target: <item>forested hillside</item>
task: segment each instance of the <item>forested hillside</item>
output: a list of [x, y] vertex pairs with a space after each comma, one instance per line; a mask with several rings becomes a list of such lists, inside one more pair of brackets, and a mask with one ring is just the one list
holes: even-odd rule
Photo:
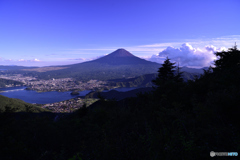
[[63, 117], [55, 121], [47, 116], [31, 118], [27, 116], [21, 117], [21, 121], [14, 116], [1, 116], [0, 126], [0, 159], [70, 159], [99, 160], [112, 159], [119, 160], [126, 159], [130, 160], [163, 159], [169, 160], [176, 159], [192, 160], [193, 159], [210, 159], [210, 151], [223, 152], [239, 152], [240, 148], [240, 127], [239, 123], [240, 105], [240, 85], [239, 81], [240, 77], [240, 51], [235, 47], [225, 52], [216, 52], [218, 58], [215, 62], [215, 68], [210, 68], [200, 77], [194, 81], [184, 82], [181, 76], [181, 72], [173, 74], [175, 66], [168, 58], [163, 65], [158, 71], [158, 75], [153, 82], [156, 86], [153, 92], [139, 95], [135, 98], [130, 98], [119, 101], [101, 99], [88, 107], [84, 106], [74, 113]]
[[44, 109], [41, 108], [34, 105], [30, 104], [18, 99], [9, 98], [4, 96], [0, 95], [0, 113], [4, 113], [6, 112], [10, 113], [19, 112], [25, 112], [38, 113], [46, 111], [50, 112], [48, 110]]

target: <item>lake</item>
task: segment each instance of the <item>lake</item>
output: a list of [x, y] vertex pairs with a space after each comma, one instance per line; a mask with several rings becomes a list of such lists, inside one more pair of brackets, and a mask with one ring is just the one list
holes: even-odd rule
[[[31, 103], [42, 104], [53, 103], [62, 101], [74, 98], [80, 96], [84, 96], [89, 93], [91, 92], [91, 90], [87, 90], [79, 92], [81, 94], [77, 95], [71, 95], [71, 91], [61, 92], [54, 91], [48, 92], [38, 92], [31, 90], [25, 90], [26, 87], [11, 87], [7, 88], [0, 88], [0, 90], [4, 91], [5, 92], [1, 92], [0, 95], [7, 96], [5, 97], [20, 99], [26, 102]], [[117, 88], [113, 89], [122, 92], [130, 91], [131, 90], [136, 89], [136, 87], [132, 87], [130, 88]], [[105, 90], [102, 92], [107, 92], [111, 90], [109, 90]]]
[[79, 92], [81, 94], [79, 95], [71, 95], [71, 91], [61, 92], [54, 91], [48, 92], [38, 92], [31, 90], [25, 90], [26, 87], [11, 87], [7, 88], [0, 88], [0, 90], [4, 91], [5, 92], [1, 92], [0, 95], [7, 96], [5, 97], [20, 99], [26, 102], [31, 103], [44, 104], [57, 102], [66, 100], [74, 98], [78, 96], [84, 96], [90, 92], [91, 92], [91, 90], [87, 90]]

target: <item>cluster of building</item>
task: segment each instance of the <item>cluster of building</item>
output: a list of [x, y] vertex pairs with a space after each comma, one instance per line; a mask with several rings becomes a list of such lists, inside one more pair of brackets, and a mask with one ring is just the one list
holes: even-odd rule
[[[106, 86], [107, 82], [95, 80], [91, 80], [87, 82], [84, 83], [84, 82], [74, 80], [73, 78], [65, 78], [46, 80], [38, 80], [38, 79], [34, 77], [24, 76], [20, 74], [17, 74], [13, 75], [0, 75], [0, 78], [8, 79], [18, 81], [24, 83], [24, 85], [28, 87], [29, 90], [35, 90], [39, 92], [56, 91], [62, 91], [60, 92], [75, 90], [79, 91], [86, 90], [95, 90], [103, 88], [107, 87]], [[6, 87], [12, 87], [15, 85], [9, 85]]]
[[85, 90], [93, 90], [102, 88], [105, 86], [106, 82], [94, 80], [91, 80], [85, 83], [81, 82], [82, 81], [77, 81], [71, 78], [62, 78], [60, 79], [43, 80], [35, 81], [30, 81], [26, 83], [26, 84], [30, 90], [35, 90], [40, 92], [53, 91], [59, 91], [63, 92], [65, 91], [76, 90], [80, 91]]
[[21, 86], [23, 85], [19, 85], [9, 84], [4, 86], [7, 87], [16, 87]]
[[58, 102], [47, 104], [42, 105], [41, 108], [44, 108], [50, 110], [55, 113], [70, 113], [78, 109], [84, 105], [85, 103], [88, 106], [97, 101], [99, 99], [83, 99], [79, 97], [77, 97], [72, 99], [59, 102]]

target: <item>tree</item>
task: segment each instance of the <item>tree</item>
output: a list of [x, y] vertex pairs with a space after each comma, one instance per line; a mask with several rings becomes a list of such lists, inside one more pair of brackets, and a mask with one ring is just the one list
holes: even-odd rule
[[160, 86], [166, 83], [167, 82], [172, 81], [177, 82], [181, 82], [183, 81], [181, 77], [182, 72], [179, 71], [180, 70], [179, 65], [177, 71], [178, 71], [177, 74], [176, 75], [174, 74], [176, 66], [173, 66], [177, 63], [171, 63], [169, 58], [167, 57], [162, 66], [163, 67], [160, 67], [158, 71], [159, 73], [158, 72], [158, 77], [156, 78], [157, 79], [152, 81], [155, 85]]
[[240, 85], [239, 81], [240, 77], [240, 52], [235, 44], [234, 48], [230, 48], [226, 51], [216, 52], [215, 54], [217, 57], [214, 64], [216, 66], [213, 68], [210, 67], [208, 70], [204, 70], [204, 74], [191, 86], [196, 94], [198, 98], [199, 98], [203, 101], [207, 102], [209, 107], [213, 109], [215, 113], [220, 113], [224, 117], [233, 122], [233, 123], [239, 119], [240, 109], [239, 105], [240, 101], [239, 96], [240, 98]]
[[228, 51], [216, 52], [215, 54], [218, 59], [213, 62], [215, 62], [215, 66], [214, 70], [217, 71], [221, 71], [227, 69], [238, 69], [236, 70], [240, 69], [240, 52], [237, 48], [237, 45], [233, 46], [235, 47], [229, 49]]

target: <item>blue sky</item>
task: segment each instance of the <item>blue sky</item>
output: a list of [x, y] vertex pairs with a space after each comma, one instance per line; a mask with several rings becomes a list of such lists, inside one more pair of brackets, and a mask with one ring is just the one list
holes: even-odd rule
[[182, 65], [199, 67], [209, 65], [214, 58], [213, 51], [221, 50], [223, 47], [228, 48], [233, 46], [236, 41], [240, 46], [240, 0], [234, 0], [143, 0], [41, 0], [0, 0], [0, 65], [44, 66], [66, 64], [78, 63], [96, 58], [112, 52], [119, 48], [124, 48], [137, 56], [162, 63], [161, 62], [167, 55], [174, 60], [178, 59]]

